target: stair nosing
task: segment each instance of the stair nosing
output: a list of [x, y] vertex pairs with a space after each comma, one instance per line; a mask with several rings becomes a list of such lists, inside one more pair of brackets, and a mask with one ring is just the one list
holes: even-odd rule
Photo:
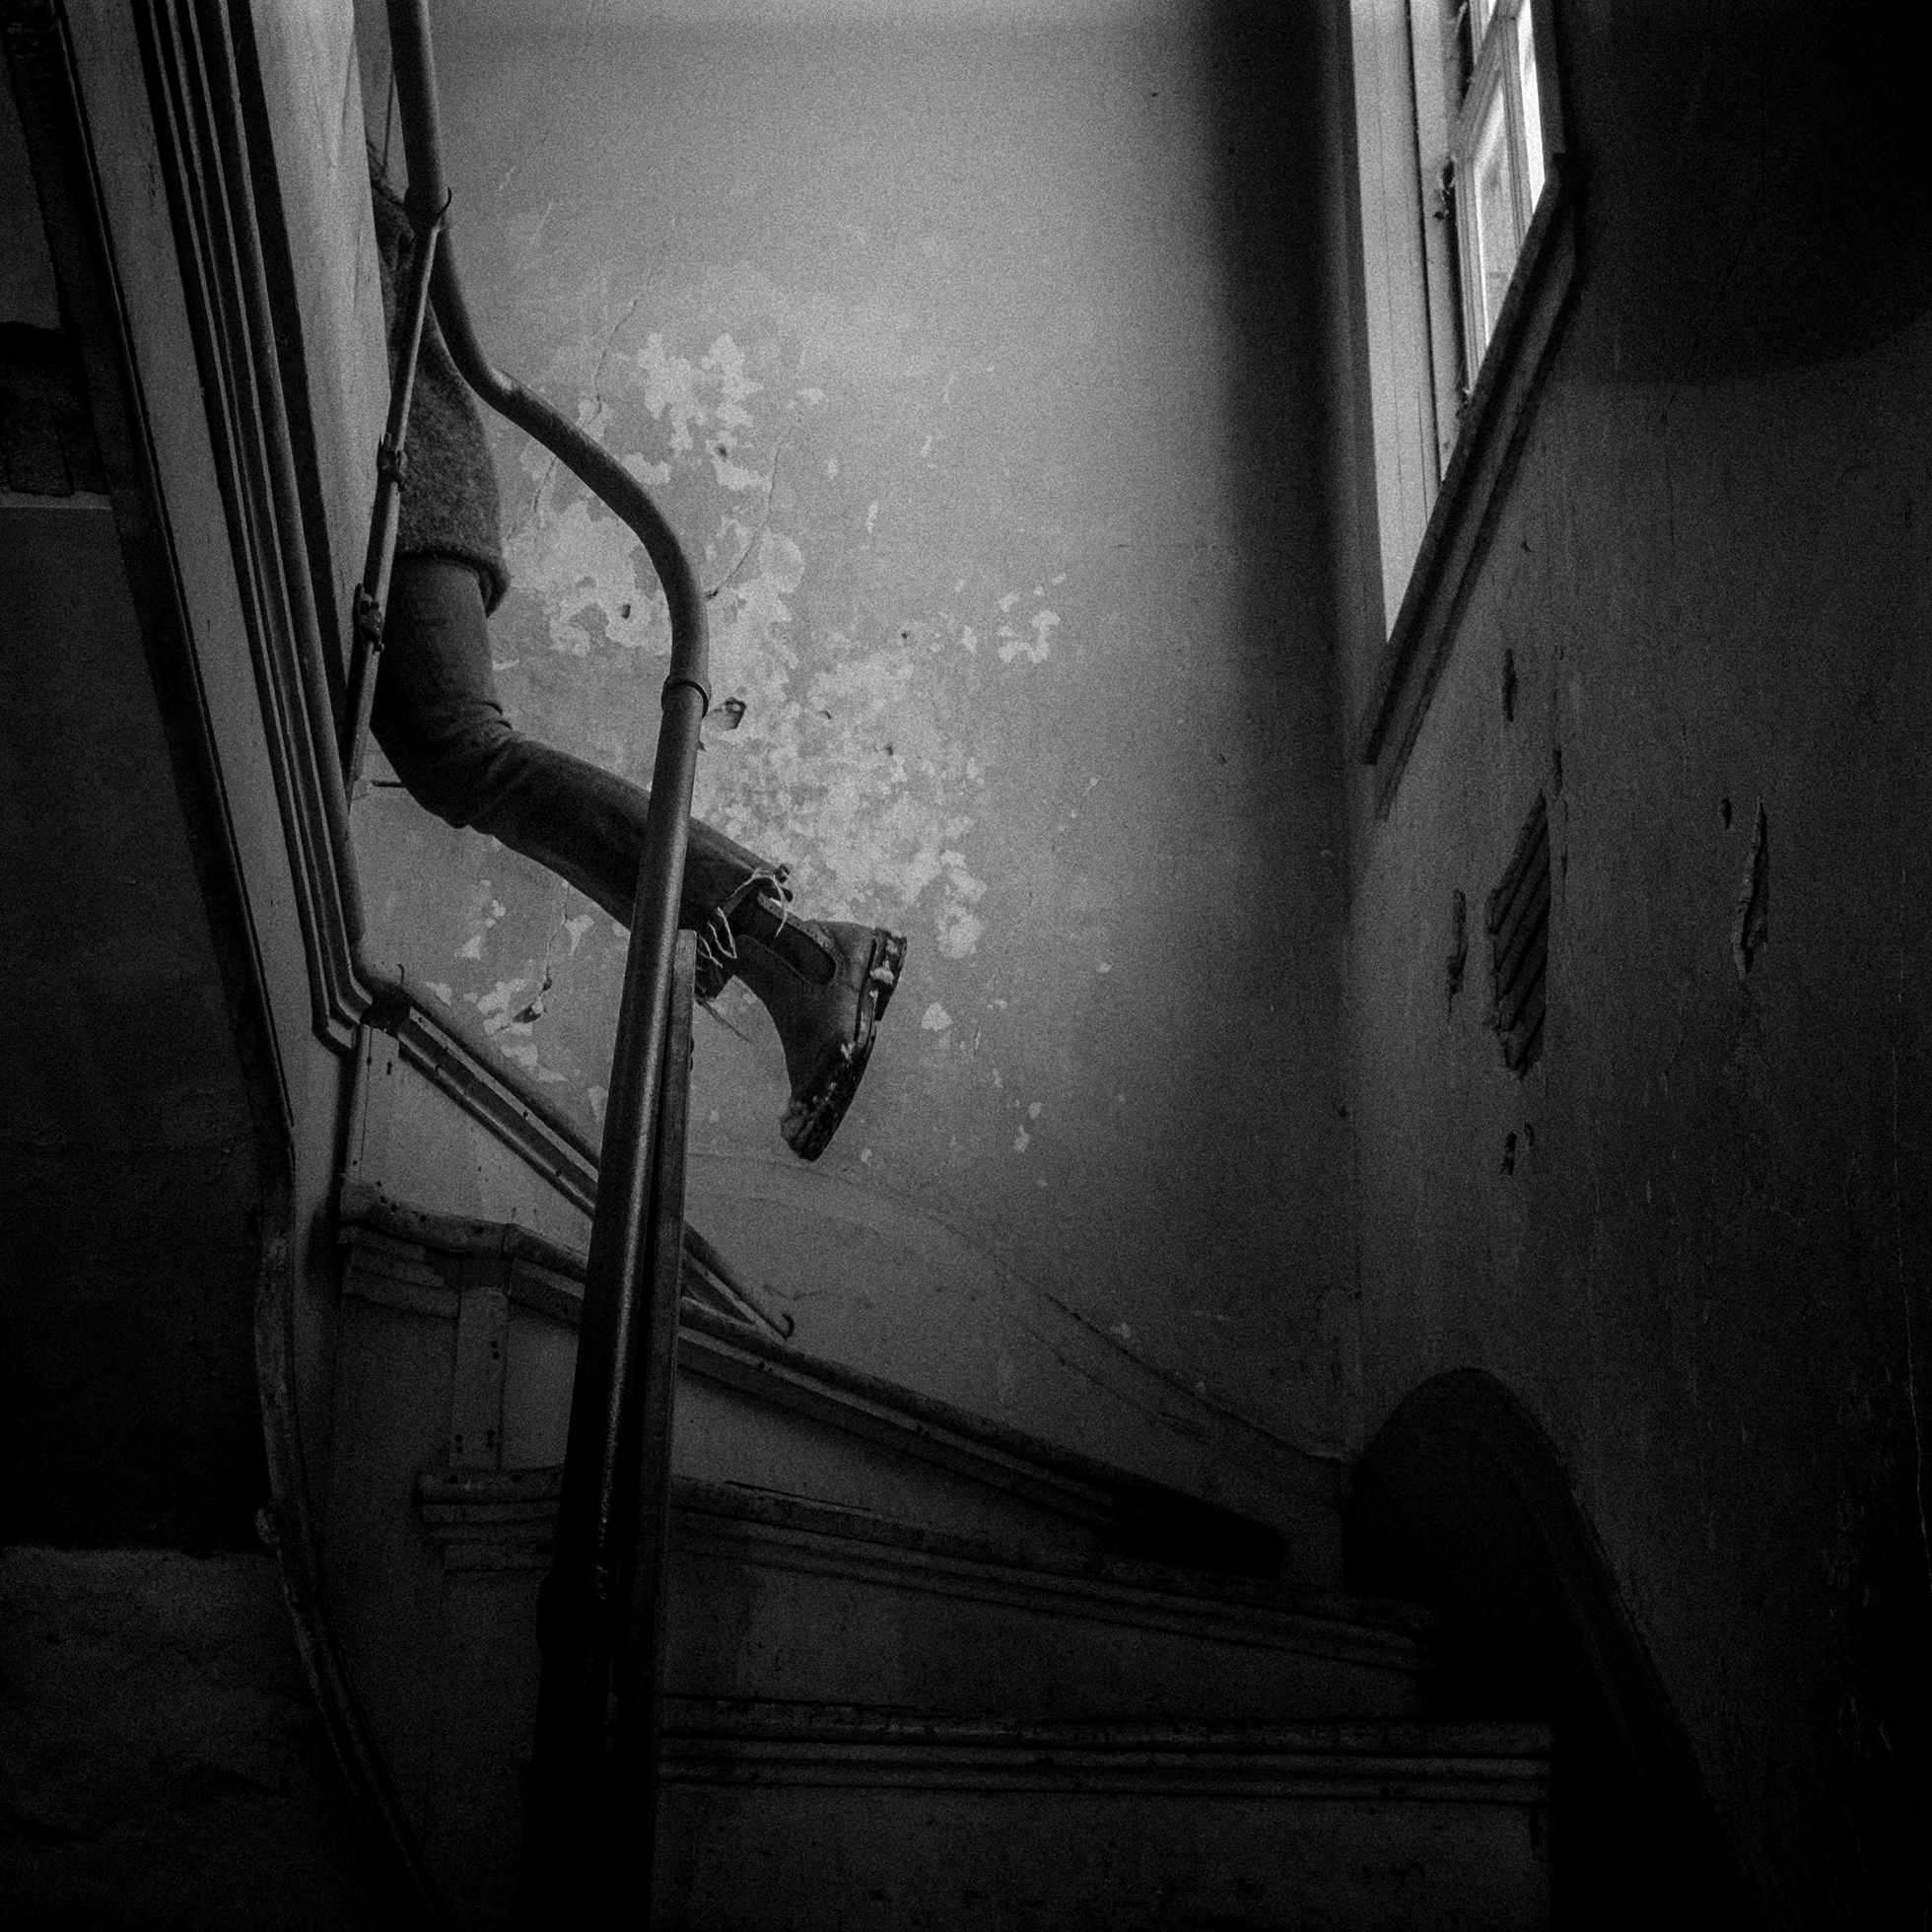
[[668, 1696], [662, 1705], [661, 1773], [670, 1782], [845, 1785], [1156, 1795], [1210, 1789], [1223, 1796], [1401, 1799], [1537, 1805], [1548, 1800], [1552, 1742], [1547, 1725], [1360, 1720], [1245, 1726], [1136, 1719], [1040, 1722], [884, 1707]]
[[[1040, 1549], [940, 1531], [841, 1504], [691, 1477], [677, 1477], [672, 1484], [675, 1534], [680, 1547], [727, 1553], [746, 1539], [764, 1544], [766, 1565], [868, 1577], [890, 1584], [1026, 1608], [1048, 1598], [1087, 1600], [1078, 1614], [1094, 1620], [1161, 1629], [1250, 1648], [1322, 1652], [1341, 1661], [1419, 1673], [1429, 1663], [1435, 1617], [1419, 1607], [1289, 1592], [1213, 1572]], [[476, 1545], [499, 1541], [526, 1553], [555, 1514], [558, 1472], [443, 1471], [419, 1478], [418, 1504], [432, 1533], [448, 1542]], [[788, 1552], [798, 1560], [770, 1562]]]

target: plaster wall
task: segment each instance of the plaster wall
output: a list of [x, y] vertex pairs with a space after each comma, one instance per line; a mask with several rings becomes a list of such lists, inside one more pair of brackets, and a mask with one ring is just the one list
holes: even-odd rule
[[[1432, 1373], [1473, 1364], [1501, 1377], [1551, 1434], [1773, 1924], [1884, 1923], [1923, 1898], [1927, 1566], [1919, 1415], [1927, 1342], [1925, 724], [1932, 681], [1926, 424], [1932, 389], [1924, 168], [1898, 51], [1880, 23], [1793, 6], [1733, 11], [1571, 4], [1561, 10], [1562, 85], [1581, 184], [1580, 288], [1441, 681], [1386, 819], [1363, 772], [1352, 790], [1351, 995], [1366, 1427]], [[1548, 800], [1553, 871], [1544, 1055], [1526, 1078], [1506, 1071], [1491, 1021], [1484, 906], [1540, 793]], [[1451, 994], [1452, 895], [1469, 904], [1468, 967]], [[1359, 625], [1349, 674], [1357, 713], [1377, 639]]]
[[[712, 611], [715, 699], [697, 790], [700, 813], [792, 869], [803, 910], [906, 929], [911, 962], [864, 1086], [832, 1150], [806, 1170], [777, 1140], [784, 1065], [763, 1011], [735, 990], [699, 1022], [692, 1214], [794, 1306], [803, 1342], [883, 1367], [968, 1346], [960, 1303], [991, 1298], [1042, 1335], [1045, 1309], [1182, 1409], [1225, 1412], [1305, 1449], [1342, 1444], [1353, 1396], [1342, 1104], [1339, 792], [1318, 462], [1325, 393], [1316, 179], [1327, 163], [1314, 8], [809, 9], [790, 28], [714, 10], [442, 8], [435, 23], [459, 248], [487, 342], [651, 483], [699, 558]], [[379, 789], [357, 810], [376, 941], [592, 1126], [599, 1120], [625, 942], [605, 916], [535, 866]], [[515, 588], [493, 628], [504, 698], [522, 726], [644, 780], [668, 642], [660, 597], [628, 533], [519, 434], [493, 426]], [[1023, 1363], [994, 1346], [975, 1400], [1024, 1405]], [[383, 124], [380, 56], [368, 121]]]

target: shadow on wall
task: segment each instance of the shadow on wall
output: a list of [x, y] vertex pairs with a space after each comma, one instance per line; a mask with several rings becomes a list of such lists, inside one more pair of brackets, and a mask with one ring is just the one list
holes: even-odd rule
[[1698, 1781], [1688, 1743], [1624, 1612], [1606, 1562], [1547, 1438], [1503, 1384], [1476, 1370], [1459, 1370], [1428, 1380], [1395, 1411], [1357, 1464], [1344, 1532], [1349, 1590], [1427, 1603], [1441, 1616], [1434, 1715], [1551, 1722], [1556, 1741], [1552, 1816], [1555, 1923], [1564, 1927], [1625, 1927], [1650, 1914], [1666, 1922], [1732, 1927], [1760, 1922]]
[[1556, 17], [1569, 45], [1570, 127], [1589, 132], [1575, 157], [1596, 215], [1593, 258], [1584, 266], [1600, 293], [1584, 308], [1611, 325], [1582, 331], [1574, 356], [1596, 380], [1712, 382], [1868, 353], [1932, 305], [1932, 156], [1923, 139], [1922, 62], [1903, 53], [1922, 10], [1892, 0], [1847, 9], [1811, 0], [1760, 0], [1749, 7], [1686, 7], [1669, 0], [1630, 6], [1563, 7]]
[[[1330, 569], [1323, 497], [1326, 434], [1333, 387], [1346, 373], [1331, 366], [1326, 333], [1326, 279], [1345, 273], [1344, 263], [1328, 260], [1324, 214], [1338, 161], [1334, 42], [1316, 6], [1268, 4], [1268, 0], [1215, 0], [1205, 12], [1201, 51], [1209, 141], [1217, 172], [1214, 200], [1222, 299], [1230, 344], [1223, 365], [1233, 517], [1243, 553], [1268, 565], [1248, 572], [1245, 630], [1252, 649], [1282, 648], [1290, 639], [1319, 637], [1330, 627]], [[1310, 753], [1328, 757], [1327, 712], [1315, 707], [1307, 719]], [[1307, 651], [1310, 673], [1322, 676], [1331, 652]]]

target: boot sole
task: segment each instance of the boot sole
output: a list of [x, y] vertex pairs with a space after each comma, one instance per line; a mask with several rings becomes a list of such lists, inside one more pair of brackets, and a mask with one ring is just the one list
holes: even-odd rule
[[[901, 974], [909, 943], [905, 935], [880, 932], [874, 936], [855, 1028], [855, 1036], [807, 1099], [795, 1128], [788, 1127], [784, 1136], [796, 1156], [805, 1161], [815, 1161], [834, 1136], [863, 1075], [875, 1039], [877, 1025], [887, 1009]], [[882, 965], [892, 974], [884, 983], [872, 977]]]

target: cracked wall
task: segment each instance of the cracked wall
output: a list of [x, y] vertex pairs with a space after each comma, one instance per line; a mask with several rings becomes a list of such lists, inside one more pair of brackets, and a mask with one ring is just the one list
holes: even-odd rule
[[[693, 1214], [800, 1308], [804, 1339], [881, 1364], [882, 1337], [932, 1328], [948, 1293], [1045, 1300], [1160, 1385], [1315, 1449], [1341, 1441], [1351, 1383], [1340, 1077], [1337, 784], [1314, 462], [1321, 380], [1313, 293], [1318, 240], [1304, 182], [1322, 124], [1298, 9], [1219, 15], [1150, 6], [1085, 22], [616, 28], [585, 11], [536, 35], [440, 26], [439, 54], [463, 259], [487, 341], [651, 487], [696, 554], [712, 617], [715, 697], [696, 791], [700, 814], [793, 871], [803, 910], [899, 926], [911, 935], [909, 974], [854, 1111], [819, 1166], [798, 1172], [775, 1135], [786, 1087], [776, 1035], [737, 987], [698, 1022]], [[608, 918], [536, 867], [381, 791], [357, 808], [380, 942], [587, 1123], [600, 1119], [624, 948]], [[641, 782], [649, 773], [667, 643], [664, 602], [629, 534], [539, 449], [494, 426], [515, 586], [492, 631], [504, 699], [522, 725]], [[932, 1229], [865, 1276], [852, 1256], [871, 1199]], [[964, 1285], [931, 1259], [965, 1239], [983, 1271]]]

